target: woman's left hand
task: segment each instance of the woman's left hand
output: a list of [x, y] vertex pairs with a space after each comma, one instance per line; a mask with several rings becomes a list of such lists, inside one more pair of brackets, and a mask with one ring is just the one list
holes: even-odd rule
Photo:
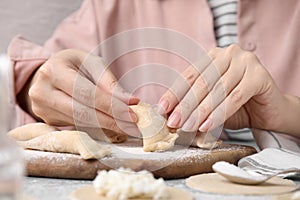
[[167, 125], [172, 128], [180, 128], [184, 131], [190, 132], [198, 130], [202, 132], [206, 132], [220, 126], [224, 123], [226, 128], [236, 129], [245, 127], [277, 130], [281, 127], [283, 120], [282, 120], [286, 98], [279, 90], [270, 75], [255, 55], [251, 52], [245, 51], [235, 44], [223, 49], [217, 47], [209, 52], [209, 56], [212, 60], [205, 66], [200, 66], [201, 70], [192, 65], [184, 71], [181, 78], [161, 97], [159, 103], [170, 116], [168, 119]]

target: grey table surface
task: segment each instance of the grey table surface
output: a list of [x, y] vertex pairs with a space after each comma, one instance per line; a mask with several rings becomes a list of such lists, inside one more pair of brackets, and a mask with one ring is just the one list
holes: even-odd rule
[[[91, 181], [81, 180], [56, 179], [50, 178], [26, 177], [24, 184], [24, 191], [23, 191], [25, 195], [30, 197], [34, 200], [66, 200], [70, 199], [70, 194], [78, 188], [85, 186], [91, 185], [92, 183]], [[185, 185], [185, 179], [179, 179], [175, 180], [166, 180], [167, 185], [184, 189], [191, 192], [193, 195], [195, 200], [222, 200], [268, 200], [272, 197], [268, 196], [248, 196], [234, 195], [236, 196], [230, 195], [221, 195], [205, 193], [190, 189]], [[296, 183], [300, 186], [300, 181]]]
[[[24, 186], [23, 193], [28, 196], [33, 198], [35, 200], [66, 200], [70, 199], [70, 194], [78, 188], [85, 186], [91, 185], [93, 181], [83, 180], [57, 179], [53, 178], [28, 177], [26, 177], [24, 181]], [[184, 189], [191, 192], [193, 195], [195, 200], [222, 200], [267, 200], [271, 199], [271, 196], [257, 196], [225, 195], [221, 195], [201, 192], [188, 188], [185, 184], [185, 179], [178, 179], [174, 180], [166, 180], [167, 185]], [[257, 149], [256, 144], [252, 141], [240, 142], [242, 141], [234, 142], [231, 141], [230, 143], [235, 143], [253, 146]], [[296, 184], [300, 185], [300, 181], [297, 181]]]

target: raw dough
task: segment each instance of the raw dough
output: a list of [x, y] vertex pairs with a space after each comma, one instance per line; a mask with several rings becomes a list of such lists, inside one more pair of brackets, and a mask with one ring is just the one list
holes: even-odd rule
[[209, 174], [204, 174], [192, 176], [186, 179], [186, 185], [191, 188], [205, 192], [212, 193], [224, 194], [245, 195], [272, 195], [290, 192], [297, 189], [297, 185], [291, 181], [277, 177], [272, 178], [266, 182], [262, 184], [258, 185], [244, 185], [233, 183], [228, 181], [224, 178], [216, 173], [211, 173]]
[[[21, 126], [14, 129], [8, 132], [7, 135], [18, 141], [24, 141], [32, 139], [41, 135], [47, 134], [47, 133], [59, 130], [55, 127], [44, 123], [39, 122], [37, 123], [32, 123]], [[118, 143], [125, 142], [127, 139], [127, 135], [114, 132], [111, 130], [105, 129], [82, 127], [78, 127], [81, 129], [77, 131], [87, 132], [93, 139], [112, 143]]]
[[[94, 186], [87, 186], [78, 189], [71, 193], [71, 200], [84, 200], [88, 199], [89, 200], [112, 200], [105, 197], [98, 195], [93, 187]], [[188, 192], [181, 189], [169, 187], [168, 186], [168, 190], [171, 195], [170, 200], [192, 200], [193, 198], [192, 194]], [[140, 200], [138, 199], [130, 199], [133, 200]], [[144, 199], [139, 199], [142, 200]]]
[[111, 154], [109, 146], [103, 146], [99, 144], [89, 137], [88, 133], [77, 131], [73, 131], [66, 130], [62, 131], [56, 131], [48, 133], [26, 141], [17, 141], [23, 148], [30, 149], [48, 151], [54, 152], [80, 154], [83, 159], [96, 159], [101, 158], [107, 156]]
[[142, 134], [143, 140], [143, 147], [144, 151], [148, 152], [151, 151], [163, 151], [168, 149], [174, 146], [175, 141], [178, 137], [178, 134], [174, 133], [171, 133], [166, 125], [166, 119], [154, 110], [150, 104], [142, 103], [140, 103], [137, 105], [130, 106], [132, 109], [136, 114], [138, 118], [138, 120], [137, 125]]
[[198, 133], [194, 139], [192, 143], [192, 146], [194, 146], [205, 149], [218, 148], [222, 143], [222, 141], [215, 138], [212, 134], [208, 133]]
[[217, 139], [210, 133], [203, 133], [197, 132], [196, 134], [194, 133], [189, 133], [183, 132], [180, 130], [178, 130], [177, 133], [179, 136], [180, 137], [176, 140], [176, 144], [186, 145], [194, 147], [198, 147], [204, 149], [209, 149], [218, 148], [221, 146], [222, 142], [222, 141]]
[[96, 140], [101, 141], [107, 142], [110, 143], [121, 143], [126, 141], [127, 139], [127, 135], [123, 134], [117, 133], [111, 130], [102, 128], [102, 129], [97, 128], [81, 127], [77, 127], [78, 129], [78, 131], [82, 131], [88, 133], [90, 137]]
[[18, 141], [24, 141], [29, 140], [36, 137], [46, 134], [50, 132], [57, 131], [57, 128], [54, 127], [44, 123], [31, 123], [23, 126], [18, 127], [14, 129], [7, 133], [7, 135]]

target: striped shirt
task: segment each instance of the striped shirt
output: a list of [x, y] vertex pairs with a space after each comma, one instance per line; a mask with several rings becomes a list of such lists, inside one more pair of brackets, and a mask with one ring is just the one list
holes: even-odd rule
[[217, 46], [221, 47], [225, 47], [228, 46], [233, 43], [237, 43], [238, 42], [237, 31], [237, 8], [238, 0], [208, 0], [208, 3], [211, 9], [213, 15], [214, 23], [214, 27], [215, 35], [217, 43]]

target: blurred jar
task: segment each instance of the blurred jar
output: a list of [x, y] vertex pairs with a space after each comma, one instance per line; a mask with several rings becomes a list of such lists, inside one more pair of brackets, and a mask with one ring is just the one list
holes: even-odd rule
[[6, 134], [9, 130], [11, 122], [12, 116], [12, 111], [9, 106], [8, 81], [8, 59], [0, 55], [0, 84], [2, 89], [0, 91], [0, 200], [16, 200], [21, 199], [23, 175], [24, 173], [24, 168], [22, 156], [22, 150], [18, 147], [16, 143], [6, 136]]

